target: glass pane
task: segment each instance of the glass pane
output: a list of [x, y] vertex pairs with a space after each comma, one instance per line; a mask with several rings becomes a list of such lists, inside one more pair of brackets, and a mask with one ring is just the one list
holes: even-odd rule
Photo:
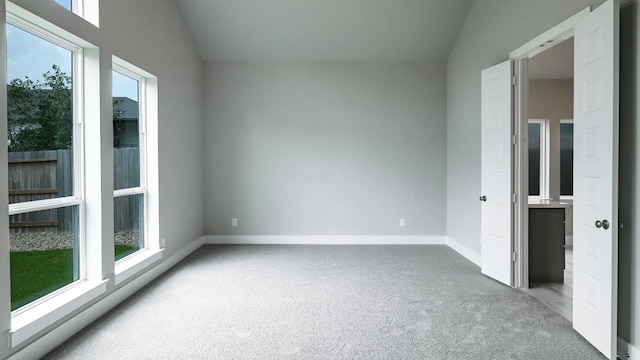
[[129, 196], [119, 197], [114, 199], [115, 251], [115, 259], [116, 261], [144, 248], [144, 195], [133, 195]]
[[71, 0], [54, 0], [55, 2], [59, 4], [65, 8], [69, 10], [73, 9], [72, 8]]
[[140, 186], [140, 155], [139, 146], [140, 142], [138, 90], [139, 85], [138, 81], [114, 71], [112, 72], [113, 86], [113, 129], [114, 163], [114, 190], [138, 187]]
[[561, 123], [560, 127], [561, 157], [560, 161], [561, 181], [561, 196], [573, 196], [573, 124], [569, 123]]
[[69, 207], [28, 213], [10, 216], [10, 268], [11, 290], [11, 309], [14, 310], [74, 282], [79, 279], [78, 220], [78, 206]]
[[7, 142], [9, 154], [8, 174], [9, 180], [9, 203], [18, 203], [73, 195], [73, 106], [72, 83], [72, 52], [10, 25], [7, 25], [7, 73], [9, 83], [7, 89], [7, 109], [8, 121]]
[[540, 150], [540, 124], [536, 123], [529, 123], [528, 126], [529, 135], [528, 133], [529, 147], [528, 151], [529, 155], [529, 196], [540, 196], [540, 169], [541, 165]]

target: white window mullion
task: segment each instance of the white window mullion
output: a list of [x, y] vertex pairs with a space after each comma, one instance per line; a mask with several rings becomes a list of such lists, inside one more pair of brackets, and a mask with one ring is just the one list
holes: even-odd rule
[[72, 206], [77, 206], [82, 203], [82, 199], [74, 196], [69, 197], [49, 199], [44, 200], [40, 200], [22, 203], [9, 204], [9, 216], [16, 215], [32, 212], [62, 208]]
[[134, 195], [144, 195], [146, 191], [143, 187], [137, 187], [135, 188], [131, 188], [115, 190], [114, 193], [114, 198], [129, 196]]
[[[147, 115], [147, 100], [146, 87], [146, 79], [143, 78], [139, 80], [139, 126], [139, 138], [140, 160], [140, 187], [146, 191], [147, 187]], [[145, 207], [145, 214], [146, 212], [146, 205]]]

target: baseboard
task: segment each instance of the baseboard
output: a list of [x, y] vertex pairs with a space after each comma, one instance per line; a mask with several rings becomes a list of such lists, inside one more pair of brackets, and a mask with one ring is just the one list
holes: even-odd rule
[[[622, 338], [618, 337], [618, 349], [617, 353], [620, 355], [628, 355], [627, 359], [636, 360], [640, 360], [640, 348], [634, 346], [630, 344]], [[626, 359], [623, 357], [621, 357], [621, 359]]]
[[446, 245], [470, 261], [479, 266], [481, 262], [481, 258], [480, 254], [472, 250], [465, 245], [447, 236], [271, 236], [245, 235], [241, 236], [227, 235], [212, 235], [203, 237], [204, 244], [260, 244], [264, 245], [268, 244], [293, 245]]
[[20, 360], [39, 359], [54, 349], [75, 334], [93, 322], [162, 274], [203, 245], [203, 238], [199, 238], [183, 248], [178, 253], [167, 259], [122, 287], [114, 291], [98, 302], [84, 311], [69, 320], [9, 357], [9, 360]]
[[450, 237], [446, 237], [446, 244], [452, 249], [457, 252], [464, 257], [478, 266], [481, 266], [481, 254], [471, 249], [465, 245], [454, 239]]
[[251, 235], [243, 236], [229, 236], [225, 235], [217, 236], [204, 236], [204, 244], [250, 244], [313, 245], [446, 245], [446, 236], [332, 236], [255, 236]]

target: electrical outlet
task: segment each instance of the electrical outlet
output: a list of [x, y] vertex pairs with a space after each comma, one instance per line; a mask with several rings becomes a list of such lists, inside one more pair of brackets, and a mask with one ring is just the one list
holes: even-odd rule
[[233, 227], [237, 227], [238, 225], [238, 220], [237, 218], [233, 218], [232, 221], [232, 225]]
[[403, 218], [401, 218], [400, 221], [400, 227], [405, 227], [406, 225], [406, 220]]

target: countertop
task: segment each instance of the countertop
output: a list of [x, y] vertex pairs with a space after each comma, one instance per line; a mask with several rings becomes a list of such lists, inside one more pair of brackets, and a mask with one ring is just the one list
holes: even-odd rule
[[568, 208], [572, 207], [572, 200], [549, 200], [542, 199], [534, 201], [529, 200], [528, 207], [531, 208]]

